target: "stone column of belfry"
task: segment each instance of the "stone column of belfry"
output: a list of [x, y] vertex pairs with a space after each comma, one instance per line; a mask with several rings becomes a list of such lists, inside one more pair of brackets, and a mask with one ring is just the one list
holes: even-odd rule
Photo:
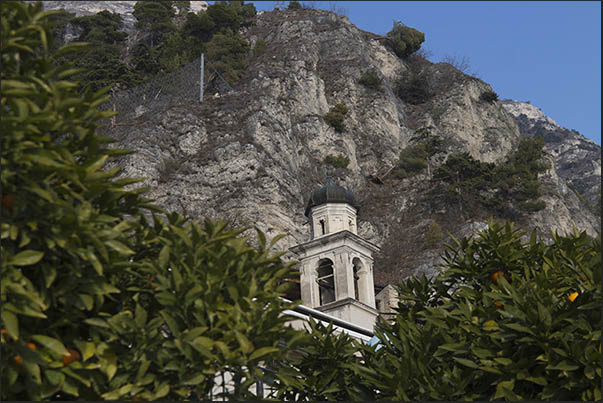
[[317, 276], [318, 258], [315, 258], [304, 261], [300, 269], [301, 273], [300, 279], [301, 297], [305, 304], [312, 308], [320, 305], [320, 299], [317, 280]]
[[364, 303], [372, 307], [375, 307], [374, 284], [372, 270], [372, 265], [367, 264], [366, 262], [362, 262], [362, 268], [358, 272], [359, 280], [359, 301]]
[[[348, 268], [346, 256], [343, 254], [336, 254], [334, 261], [335, 289], [335, 300], [340, 300], [349, 297], [353, 297], [353, 295], [350, 295], [349, 278], [347, 274]], [[353, 282], [352, 284], [352, 291], [353, 289]]]
[[350, 255], [347, 252], [345, 255], [346, 265], [345, 269], [346, 285], [348, 291], [347, 296], [353, 298], [358, 299], [358, 295], [356, 295], [355, 288], [354, 272], [353, 268], [352, 259]]

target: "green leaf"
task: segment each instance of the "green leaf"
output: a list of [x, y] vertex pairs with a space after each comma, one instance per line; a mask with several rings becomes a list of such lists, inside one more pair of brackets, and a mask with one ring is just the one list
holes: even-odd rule
[[194, 340], [194, 339], [207, 331], [208, 327], [194, 327], [196, 328], [189, 329], [186, 333], [185, 337], [189, 340]]
[[82, 361], [86, 361], [87, 360], [95, 354], [96, 348], [95, 344], [92, 342], [82, 341], [76, 340], [74, 343], [80, 352], [82, 357]]
[[528, 381], [535, 383], [542, 386], [546, 386], [548, 384], [546, 378], [544, 377], [526, 377], [525, 380]]
[[580, 367], [577, 365], [571, 364], [564, 360], [559, 363], [555, 365], [549, 365], [545, 368], [548, 370], [553, 370], [572, 371], [577, 369]]
[[199, 374], [194, 374], [190, 377], [189, 378], [184, 380], [184, 384], [191, 385], [196, 385], [202, 382], [206, 377], [203, 373], [197, 373]]
[[16, 104], [18, 112], [18, 116], [21, 120], [22, 119], [26, 118], [29, 113], [29, 111], [28, 104], [24, 101], [20, 99], [15, 99], [12, 101]]
[[92, 296], [85, 294], [78, 294], [77, 296], [81, 303], [82, 303], [86, 310], [92, 310], [94, 306], [94, 299]]
[[11, 337], [15, 340], [19, 340], [19, 332], [18, 319], [16, 315], [12, 312], [6, 309], [2, 309], [2, 320], [6, 329]]
[[521, 332], [527, 333], [533, 335], [534, 335], [534, 332], [529, 328], [520, 324], [516, 323], [510, 323], [508, 324], [504, 324], [505, 327]]
[[65, 378], [65, 380], [61, 386], [61, 390], [66, 393], [75, 396], [79, 396], [79, 391], [77, 386], [73, 381], [68, 378]]
[[84, 323], [94, 326], [106, 328], [110, 328], [110, 326], [108, 325], [104, 319], [98, 318], [90, 318], [84, 320]]
[[52, 168], [63, 168], [66, 166], [63, 164], [59, 163], [55, 160], [46, 156], [29, 154], [31, 155], [24, 156], [23, 159], [27, 161], [29, 161], [40, 164], [41, 165]]
[[223, 342], [219, 340], [215, 342], [215, 346], [219, 349], [223, 356], [228, 359], [231, 355], [233, 355], [226, 344]]
[[[495, 399], [504, 398], [502, 397], [507, 398], [509, 395], [508, 391], [512, 393], [514, 386], [514, 380], [510, 380], [508, 381], [502, 381], [497, 384], [496, 391], [494, 398]], [[516, 399], [512, 399], [510, 400], [514, 400]]]
[[[55, 57], [63, 56], [67, 54], [79, 51], [90, 47], [90, 44], [86, 42], [71, 42], [68, 44], [63, 46], [59, 49], [55, 55]], [[70, 72], [70, 70], [64, 71], [62, 77], [60, 74], [59, 78], [64, 78], [70, 75], [76, 74], [78, 72]], [[72, 69], [81, 71], [84, 69]]]
[[109, 381], [112, 379], [117, 371], [117, 356], [113, 353], [104, 353], [102, 357], [102, 365], [101, 367], [104, 371], [107, 376]]
[[102, 155], [95, 161], [86, 168], [86, 172], [89, 174], [99, 169], [104, 165], [106, 161], [109, 156], [105, 154], [106, 155]]
[[465, 366], [472, 368], [479, 368], [479, 366], [475, 363], [472, 361], [464, 358], [454, 357], [453, 358], [454, 360]]
[[32, 335], [32, 339], [36, 341], [40, 344], [53, 351], [61, 355], [69, 355], [69, 353], [65, 347], [62, 342], [54, 338], [43, 335]]
[[120, 253], [124, 255], [131, 255], [135, 253], [135, 252], [122, 243], [116, 240], [110, 240], [105, 242], [106, 244], [107, 245], [119, 253]]
[[185, 230], [176, 226], [172, 225], [170, 225], [170, 229], [178, 235], [185, 243], [189, 248], [192, 248], [192, 243], [190, 238]]
[[177, 322], [166, 309], [159, 312], [161, 316], [174, 336], [179, 336], [180, 332], [180, 329]]
[[235, 330], [235, 336], [241, 347], [241, 350], [245, 353], [250, 353], [254, 348], [253, 344], [248, 340], [248, 338], [238, 331]]
[[193, 340], [192, 344], [200, 346], [208, 350], [210, 350], [213, 348], [214, 342], [213, 340], [207, 337], [202, 336], [198, 336]]
[[499, 370], [495, 368], [488, 366], [480, 366], [479, 369], [483, 371], [493, 373], [498, 375], [502, 375], [502, 372]]
[[93, 252], [87, 249], [86, 254], [88, 259], [99, 276], [103, 276], [103, 269], [102, 265], [99, 260]]
[[166, 269], [170, 254], [170, 249], [169, 245], [165, 245], [162, 249], [159, 255], [159, 265], [162, 270]]
[[55, 202], [50, 192], [44, 190], [37, 186], [32, 186], [27, 188], [29, 189], [29, 190], [35, 193], [42, 198], [47, 201], [51, 203]]
[[70, 368], [69, 367], [65, 367], [64, 369], [63, 367], [63, 373], [64, 373], [72, 378], [77, 380], [86, 386], [89, 387], [91, 386], [91, 381], [77, 373]]
[[157, 390], [155, 394], [155, 399], [157, 399], [161, 398], [165, 396], [169, 393], [170, 387], [168, 383], [163, 383]]
[[442, 349], [447, 351], [463, 353], [467, 351], [462, 347], [464, 347], [464, 343], [449, 343], [447, 344], [443, 344], [439, 346], [438, 345], [438, 349]]
[[[136, 377], [136, 381], [138, 382], [143, 378], [151, 364], [151, 361], [147, 360], [146, 357], [143, 357], [143, 360], [138, 369]], [[166, 367], [163, 368], [166, 369]]]
[[146, 323], [147, 319], [147, 313], [144, 309], [140, 304], [136, 304], [135, 313], [135, 321], [137, 326], [141, 328], [143, 328]]
[[275, 352], [279, 351], [279, 349], [274, 347], [264, 347], [257, 349], [251, 354], [249, 358], [250, 360], [254, 360], [264, 356], [265, 355]]
[[32, 84], [28, 83], [23, 83], [25, 82], [15, 80], [3, 79], [2, 82], [2, 87], [4, 87], [4, 89], [13, 88], [30, 89], [32, 88]]
[[501, 364], [506, 366], [512, 364], [513, 362], [511, 359], [502, 357], [497, 357], [493, 360]]
[[38, 263], [42, 258], [44, 256], [44, 252], [37, 251], [31, 250], [27, 250], [22, 252], [21, 252], [9, 259], [9, 264], [17, 266], [23, 266], [32, 265]]
[[56, 278], [57, 274], [56, 266], [52, 265], [45, 265], [41, 268], [44, 274], [45, 284], [46, 288], [49, 288], [53, 283]]
[[48, 369], [43, 372], [47, 380], [53, 385], [61, 386], [65, 380], [65, 376], [62, 372]]
[[24, 366], [27, 372], [31, 377], [37, 385], [40, 385], [42, 381], [41, 378], [41, 373], [39, 365], [33, 361], [25, 360], [24, 362]]
[[471, 347], [471, 352], [474, 354], [479, 358], [489, 358], [494, 356], [495, 354], [489, 350], [487, 349], [477, 347], [473, 346], [475, 347]]

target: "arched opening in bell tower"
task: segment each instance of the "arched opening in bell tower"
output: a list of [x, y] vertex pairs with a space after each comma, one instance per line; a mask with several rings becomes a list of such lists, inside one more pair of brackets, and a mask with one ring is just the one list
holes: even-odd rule
[[321, 235], [325, 235], [326, 233], [326, 223], [324, 219], [320, 219], [319, 222], [321, 229]]
[[331, 302], [335, 301], [336, 298], [335, 293], [335, 288], [333, 266], [333, 262], [329, 259], [324, 258], [320, 260], [318, 264], [317, 275], [317, 279], [319, 290], [320, 305], [324, 305]]
[[353, 272], [354, 292], [354, 298], [357, 300], [359, 300], [359, 287], [358, 285], [359, 281], [359, 277], [358, 270], [359, 270], [357, 265], [353, 265]]

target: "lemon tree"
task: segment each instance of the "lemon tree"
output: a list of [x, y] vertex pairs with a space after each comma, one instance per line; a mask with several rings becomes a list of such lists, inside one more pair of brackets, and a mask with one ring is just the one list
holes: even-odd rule
[[111, 301], [119, 291], [112, 282], [112, 275], [126, 265], [132, 252], [128, 238], [134, 224], [122, 218], [127, 214], [136, 214], [149, 203], [138, 195], [141, 190], [126, 190], [124, 186], [132, 180], [114, 180], [118, 169], [102, 169], [107, 161], [124, 151], [107, 147], [109, 140], [95, 134], [97, 122], [108, 115], [95, 107], [105, 100], [102, 92], [76, 96], [75, 85], [69, 78], [76, 72], [67, 65], [54, 65], [53, 59], [80, 47], [75, 43], [62, 48], [56, 55], [50, 55], [51, 38], [46, 20], [51, 13], [42, 11], [40, 5], [2, 2], [1, 74], [2, 141], [2, 225], [1, 311], [2, 325], [2, 397], [14, 400], [40, 399], [60, 393], [78, 396], [80, 389], [94, 389], [94, 379], [111, 378], [115, 372], [117, 358], [103, 338], [87, 323], [92, 315], [111, 315]]
[[218, 374], [226, 373], [232, 378], [229, 386], [220, 390], [224, 398], [253, 398], [253, 384], [263, 376], [259, 363], [277, 359], [296, 338], [296, 332], [284, 326], [283, 311], [293, 305], [282, 301], [286, 278], [291, 277], [291, 266], [268, 252], [272, 246], [259, 233], [260, 245], [252, 249], [241, 233], [209, 221], [204, 224], [189, 222], [177, 215], [168, 216], [141, 195], [146, 189], [131, 186], [137, 179], [121, 178], [113, 160], [126, 152], [95, 132], [100, 120], [111, 115], [98, 109], [108, 89], [78, 95], [73, 77], [79, 71], [55, 60], [84, 46], [74, 42], [51, 54], [52, 37], [48, 19], [53, 13], [42, 11], [41, 3], [2, 2], [0, 54], [2, 59], [1, 82], [1, 182], [2, 186], [0, 287], [1, 293], [1, 397], [8, 400], [207, 399], [216, 388]]
[[154, 219], [152, 223], [142, 220], [135, 236], [134, 248], [139, 252], [133, 257], [134, 265], [123, 274], [120, 312], [109, 318], [98, 315], [92, 325], [109, 337], [116, 333], [115, 350], [120, 359], [119, 370], [100, 397], [106, 400], [210, 400], [214, 399], [255, 400], [257, 396], [256, 384], [269, 376], [264, 370], [270, 362], [282, 360], [287, 351], [298, 346], [303, 334], [285, 325], [291, 318], [283, 312], [295, 305], [281, 298], [291, 283], [284, 280], [293, 276], [292, 264], [284, 264], [278, 255], [269, 252], [278, 237], [269, 244], [258, 230], [259, 246], [250, 247], [246, 238], [240, 236], [241, 230], [230, 229], [223, 223], [206, 220], [203, 224], [187, 220], [176, 214], [170, 214], [167, 220]]
[[538, 239], [534, 234], [529, 238], [510, 224], [503, 225], [490, 222], [489, 228], [473, 238], [458, 241], [446, 251], [444, 271], [433, 279], [410, 279], [401, 285], [397, 318], [391, 323], [382, 323], [377, 330], [380, 340], [378, 348], [365, 348], [365, 358], [379, 374], [374, 380], [374, 386], [382, 396], [402, 400], [599, 400], [601, 379], [601, 332], [600, 237], [593, 239], [584, 233], [565, 236], [553, 235], [551, 242]]

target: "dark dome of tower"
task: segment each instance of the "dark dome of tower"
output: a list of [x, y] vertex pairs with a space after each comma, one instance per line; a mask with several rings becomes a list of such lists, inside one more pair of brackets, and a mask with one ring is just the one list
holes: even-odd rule
[[305, 216], [309, 216], [311, 209], [316, 206], [329, 203], [346, 203], [352, 206], [358, 210], [359, 206], [356, 202], [352, 192], [338, 185], [332, 183], [328, 183], [320, 188], [314, 190], [311, 194], [305, 210]]

